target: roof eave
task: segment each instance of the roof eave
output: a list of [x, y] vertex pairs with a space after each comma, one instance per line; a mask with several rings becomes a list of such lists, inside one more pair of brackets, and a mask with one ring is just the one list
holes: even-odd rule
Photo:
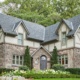
[[53, 39], [45, 42], [40, 43], [42, 44], [46, 44], [50, 42], [54, 42], [59, 40], [57, 39]]
[[39, 39], [28, 37], [26, 38], [29, 40], [33, 40], [41, 42], [42, 42], [44, 41]]

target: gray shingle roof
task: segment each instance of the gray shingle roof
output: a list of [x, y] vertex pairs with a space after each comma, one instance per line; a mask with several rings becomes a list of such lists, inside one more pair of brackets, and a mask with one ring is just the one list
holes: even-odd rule
[[[48, 42], [53, 40], [57, 40], [58, 39], [58, 35], [55, 33], [59, 26], [60, 22], [57, 23], [52, 25], [45, 28], [44, 26], [31, 22], [24, 20], [18, 18], [3, 14], [0, 14], [0, 24], [4, 32], [10, 34], [17, 35], [15, 31], [13, 30], [15, 25], [16, 26], [21, 22], [19, 21], [23, 21], [26, 27], [30, 34], [28, 35], [28, 39], [33, 39], [41, 41], [45, 42], [43, 43]], [[67, 20], [63, 19], [64, 21], [71, 30], [68, 34], [68, 36], [73, 35], [74, 35], [74, 34], [76, 30], [80, 24], [80, 15], [76, 16]]]
[[[7, 15], [3, 14], [0, 14], [0, 24], [4, 32], [12, 34], [15, 34], [16, 36], [16, 33], [13, 29], [14, 25], [18, 25], [18, 23], [23, 19], [21, 19]], [[45, 27], [41, 25], [27, 21], [23, 20], [23, 21], [27, 28], [29, 32], [30, 33], [28, 37], [34, 39], [42, 41], [44, 40], [44, 35], [43, 35], [45, 31]]]
[[[46, 26], [45, 35], [44, 43], [57, 39], [56, 40], [58, 39], [58, 35], [56, 33], [57, 28], [58, 29], [60, 22], [57, 23], [47, 27]], [[75, 31], [76, 31], [80, 24], [80, 15], [78, 15], [76, 16], [71, 18], [67, 20], [63, 19], [67, 25], [71, 30], [68, 34], [67, 36], [74, 35]]]
[[46, 27], [45, 32], [45, 37], [44, 42], [46, 42], [56, 39], [58, 39], [58, 37], [55, 33], [56, 29], [57, 30], [59, 23], [56, 23], [56, 24]]

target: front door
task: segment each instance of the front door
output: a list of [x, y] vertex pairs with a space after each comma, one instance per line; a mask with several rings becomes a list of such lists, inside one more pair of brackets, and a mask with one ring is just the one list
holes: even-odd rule
[[47, 69], [47, 57], [43, 55], [43, 56], [40, 57], [40, 69], [43, 70]]

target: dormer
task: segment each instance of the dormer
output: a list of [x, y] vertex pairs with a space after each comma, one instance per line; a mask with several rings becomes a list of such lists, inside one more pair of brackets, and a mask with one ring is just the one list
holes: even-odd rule
[[[14, 26], [13, 26], [13, 31], [16, 31], [16, 33], [18, 33], [17, 30], [20, 29], [19, 31], [20, 32], [20, 31], [22, 32], [21, 30], [23, 30], [24, 29], [28, 35], [29, 34], [29, 32], [24, 22], [23, 22], [23, 20], [22, 20], [14, 24]], [[22, 29], [20, 29], [21, 27]]]
[[13, 32], [14, 30], [17, 34], [17, 42], [19, 45], [23, 45], [24, 44], [24, 40], [28, 39], [27, 38], [27, 35], [29, 35], [29, 32], [24, 22], [22, 21], [20, 21], [16, 23], [13, 27]]
[[67, 41], [67, 34], [71, 31], [73, 30], [73, 26], [72, 22], [71, 22], [67, 20], [63, 19], [59, 24], [58, 29], [57, 27], [56, 33], [59, 37], [59, 42], [60, 40], [63, 46], [66, 45]]
[[[73, 30], [73, 26], [72, 22], [64, 19], [62, 19], [58, 26], [57, 31], [56, 29], [56, 34], [59, 34], [60, 29], [62, 32], [67, 32], [67, 33]], [[66, 31], [67, 30], [69, 31]]]

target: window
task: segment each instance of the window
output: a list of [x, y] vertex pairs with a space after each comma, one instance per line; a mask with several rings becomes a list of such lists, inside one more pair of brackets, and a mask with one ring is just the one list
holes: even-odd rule
[[19, 33], [18, 36], [18, 44], [21, 45], [23, 44], [23, 34]]
[[18, 65], [23, 65], [23, 63], [24, 59], [22, 55], [21, 56], [15, 55], [13, 55], [13, 64]]
[[58, 63], [62, 65], [67, 64], [68, 64], [68, 56], [66, 55], [59, 55], [58, 58]]
[[66, 43], [66, 32], [62, 32], [62, 45], [65, 45]]

